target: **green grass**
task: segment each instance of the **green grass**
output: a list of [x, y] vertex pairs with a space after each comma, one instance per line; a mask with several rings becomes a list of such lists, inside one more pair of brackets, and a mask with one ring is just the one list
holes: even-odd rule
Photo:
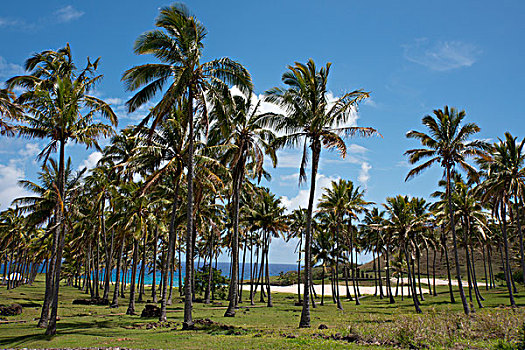
[[[485, 308], [468, 318], [463, 315], [460, 303], [450, 305], [445, 287], [441, 287], [438, 297], [427, 296], [422, 308], [424, 314], [416, 315], [409, 300], [401, 301], [399, 297], [396, 304], [388, 305], [387, 300], [369, 296], [363, 298], [360, 307], [349, 301], [343, 303], [344, 311], [337, 310], [330, 297], [325, 299], [325, 305], [312, 310], [312, 329], [298, 329], [301, 307], [293, 305], [297, 298], [293, 295], [273, 294], [274, 308], [268, 308], [258, 302], [256, 307], [251, 307], [245, 302], [235, 318], [223, 318], [226, 302], [221, 306], [196, 303], [194, 309], [194, 319], [209, 319], [221, 324], [205, 325], [198, 324], [195, 331], [182, 331], [183, 305], [180, 298], [174, 299], [174, 304], [168, 307], [168, 316], [171, 326], [148, 329], [147, 325], [158, 320], [125, 315], [127, 304], [125, 299], [119, 300], [122, 306], [116, 309], [100, 306], [72, 305], [72, 299], [88, 297], [76, 288], [61, 286], [58, 333], [55, 337], [44, 336], [44, 330], [35, 328], [41, 309], [33, 303], [40, 304], [44, 293], [43, 275], [39, 277], [33, 286], [23, 286], [8, 292], [4, 287], [0, 289], [0, 304], [18, 303], [25, 305], [23, 314], [5, 318], [10, 321], [26, 321], [22, 323], [0, 323], [0, 348], [113, 347], [146, 348], [209, 349], [217, 348], [236, 349], [252, 348], [263, 349], [335, 349], [342, 348], [377, 349], [397, 347], [426, 346], [433, 348], [494, 348], [499, 341], [516, 342], [525, 319], [525, 290], [521, 289], [516, 299], [520, 307], [515, 310], [506, 307], [508, 301], [504, 287], [490, 292], [483, 291]], [[360, 340], [356, 343], [336, 339], [351, 334], [357, 334]], [[136, 308], [139, 315], [145, 305], [138, 303]], [[321, 323], [330, 327], [325, 330], [317, 329]]]

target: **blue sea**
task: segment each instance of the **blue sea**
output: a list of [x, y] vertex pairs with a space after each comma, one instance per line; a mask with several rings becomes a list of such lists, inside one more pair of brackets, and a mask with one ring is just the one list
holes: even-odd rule
[[[285, 273], [289, 271], [296, 271], [298, 265], [292, 264], [281, 264], [269, 263], [269, 272], [271, 276], [277, 276], [281, 273]], [[223, 275], [229, 278], [230, 274], [230, 263], [226, 262], [218, 262], [217, 267]], [[147, 273], [151, 269], [147, 268], [145, 278], [145, 284], [152, 284], [153, 278], [153, 273]], [[250, 272], [251, 264], [245, 263], [244, 280], [249, 279], [250, 277]], [[179, 281], [178, 269], [174, 270], [174, 279], [173, 283], [175, 287]], [[160, 271], [156, 271], [156, 283], [159, 284], [161, 276]], [[111, 280], [115, 282], [116, 276], [116, 268], [112, 272]], [[185, 275], [185, 263], [182, 263], [182, 279]], [[127, 281], [129, 283], [131, 275], [131, 267], [129, 267]], [[137, 274], [136, 278], [138, 283], [140, 268], [140, 264], [137, 270]], [[0, 268], [0, 277], [3, 273], [4, 263]], [[199, 267], [195, 262], [195, 269], [202, 268], [202, 262]], [[242, 264], [239, 264], [239, 273], [242, 273]], [[43, 270], [41, 265], [38, 270], [45, 272], [45, 267]], [[257, 266], [257, 274], [259, 273], [260, 265]], [[122, 273], [120, 279], [122, 282]], [[214, 263], [212, 267], [216, 267]]]

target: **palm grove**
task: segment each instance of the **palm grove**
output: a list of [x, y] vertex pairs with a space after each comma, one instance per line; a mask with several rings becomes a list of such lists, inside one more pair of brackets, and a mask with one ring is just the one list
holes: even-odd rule
[[[282, 76], [282, 86], [267, 90], [264, 101], [279, 106], [282, 113], [264, 113], [252, 95], [253, 87], [249, 72], [239, 63], [226, 57], [204, 62], [202, 56], [206, 29], [181, 3], [161, 8], [155, 29], [137, 37], [134, 53], [150, 57], [153, 62], [128, 69], [122, 76], [125, 87], [135, 95], [127, 102], [129, 112], [151, 106], [141, 124], [116, 131], [117, 117], [109, 104], [90, 94], [102, 77], [97, 72], [99, 60], [87, 62], [82, 70], [73, 63], [70, 47], [35, 54], [25, 62], [26, 75], [10, 78], [0, 93], [1, 135], [43, 139], [47, 143], [38, 156], [41, 166], [37, 182], [19, 181], [33, 195], [16, 199], [1, 215], [0, 252], [7, 289], [33, 282], [42, 265], [46, 270], [46, 290], [38, 326], [46, 329], [47, 334], [56, 334], [60, 281], [82, 288], [92, 299], [115, 308], [127, 295], [129, 315], [136, 314], [136, 302], [148, 298], [160, 303], [160, 321], [167, 321], [166, 308], [173, 301], [174, 282], [184, 300], [184, 329], [193, 329], [192, 306], [198, 300], [208, 303], [217, 296], [219, 286], [213, 282], [219, 254], [228, 253], [231, 259], [225, 316], [234, 317], [240, 302], [254, 303], [257, 290], [261, 301], [272, 307], [269, 267], [269, 251], [272, 238], [298, 239], [297, 297], [302, 309], [299, 327], [310, 327], [310, 306], [315, 308], [319, 298], [313, 286], [314, 265], [321, 273], [323, 291], [319, 301], [324, 304], [325, 277], [331, 282], [333, 303], [341, 310], [343, 297], [360, 304], [358, 252], [371, 252], [374, 256], [374, 282], [377, 295], [395, 304], [400, 282], [407, 285], [416, 313], [424, 301], [423, 286], [436, 295], [435, 266], [438, 253], [446, 262], [450, 302], [455, 303], [454, 280], [466, 315], [484, 306], [478, 279], [485, 278], [485, 288], [496, 288], [496, 274], [492, 256], [499, 254], [510, 305], [515, 306], [516, 281], [522, 281], [525, 276], [521, 222], [525, 183], [523, 143], [509, 133], [492, 145], [475, 139], [479, 126], [465, 121], [466, 113], [447, 106], [422, 119], [424, 131], [409, 131], [406, 136], [420, 141], [421, 147], [406, 151], [413, 168], [407, 175], [407, 181], [432, 165], [443, 168], [433, 202], [401, 195], [386, 199], [382, 205], [366, 201], [364, 191], [349, 180], [334, 181], [327, 189], [315, 189], [322, 148], [334, 150], [344, 158], [347, 152], [345, 137], [381, 135], [374, 128], [347, 126], [359, 102], [370, 95], [358, 89], [331, 101], [326, 93], [331, 64], [318, 68], [313, 60], [290, 66]], [[258, 183], [269, 176], [264, 161], [277, 165], [276, 150], [285, 147], [302, 149], [299, 182], [310, 181], [308, 206], [286, 215], [280, 199]], [[72, 142], [101, 150], [102, 158], [93, 170], [74, 171], [65, 146]], [[476, 276], [475, 255], [483, 255], [484, 276]], [[151, 295], [146, 295], [146, 274], [153, 274]], [[109, 145], [101, 149], [97, 141], [102, 137], [111, 137]], [[316, 190], [323, 192], [319, 203], [314, 203]], [[340, 296], [340, 278], [347, 292]], [[244, 281], [246, 265], [249, 269], [250, 280]], [[250, 287], [243, 301], [243, 284]], [[426, 271], [421, 267], [422, 257], [426, 256]]]

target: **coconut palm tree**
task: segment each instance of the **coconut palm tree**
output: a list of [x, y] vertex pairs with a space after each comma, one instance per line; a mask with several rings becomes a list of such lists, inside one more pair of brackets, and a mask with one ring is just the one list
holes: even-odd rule
[[[347, 207], [350, 202], [348, 201], [349, 197], [349, 191], [348, 193], [349, 186], [346, 180], [340, 179], [337, 182], [332, 180], [331, 188], [325, 188], [325, 191], [322, 195], [319, 205], [321, 211], [334, 213], [335, 221], [334, 252], [339, 252], [340, 248], [340, 239], [343, 217], [347, 212]], [[343, 310], [342, 305], [340, 300], [338, 284], [339, 285], [338, 273], [339, 257], [337, 253], [334, 257], [335, 265], [335, 278], [336, 290], [334, 291], [338, 309]]]
[[[58, 151], [59, 176], [57, 185], [59, 198], [63, 199], [65, 192], [64, 168], [65, 164], [65, 145], [69, 142], [84, 144], [88, 147], [98, 147], [97, 139], [102, 136], [106, 137], [112, 134], [113, 128], [109, 125], [96, 121], [95, 117], [99, 115], [110, 120], [111, 124], [117, 126], [117, 117], [111, 108], [109, 104], [89, 94], [97, 82], [102, 79], [102, 75], [96, 75], [99, 59], [93, 62], [88, 59], [86, 67], [78, 72], [73, 64], [70, 46], [66, 47], [57, 51], [45, 51], [35, 55], [27, 60], [25, 65], [29, 75], [13, 77], [7, 81], [8, 88], [21, 87], [27, 89], [18, 99], [28, 113], [20, 120], [24, 123], [18, 129], [21, 137], [49, 139], [49, 143], [44, 148], [39, 155], [39, 159], [43, 159], [45, 164], [52, 153]], [[57, 224], [61, 228], [56, 230], [52, 254], [54, 261], [51, 271], [53, 275], [53, 282], [45, 288], [50, 288], [53, 299], [49, 324], [46, 316], [40, 326], [47, 325], [46, 334], [51, 335], [56, 334], [56, 318], [58, 306], [58, 295], [62, 254], [66, 232], [64, 204], [59, 204], [57, 212]]]
[[7, 89], [0, 89], [0, 135], [6, 135], [10, 136], [14, 135], [15, 127], [7, 120], [19, 120], [23, 114], [23, 110], [21, 106], [16, 102], [16, 98], [13, 92]]
[[225, 314], [226, 318], [235, 316], [235, 308], [237, 304], [238, 284], [239, 252], [239, 199], [245, 175], [260, 179], [263, 173], [264, 154], [268, 155], [275, 166], [277, 161], [275, 149], [269, 145], [275, 138], [273, 133], [263, 125], [265, 115], [259, 112], [260, 102], [253, 106], [251, 96], [231, 95], [229, 88], [218, 100], [214, 100], [214, 108], [210, 114], [216, 122], [210, 133], [210, 141], [214, 144], [232, 145], [232, 147], [224, 152], [224, 159], [228, 162], [232, 178], [231, 188], [232, 192], [233, 218], [233, 233], [231, 239], [231, 260], [232, 267], [229, 292], [229, 304]]
[[519, 203], [523, 196], [525, 171], [523, 167], [524, 158], [522, 150], [525, 140], [517, 145], [516, 139], [509, 133], [505, 133], [505, 139], [495, 143], [491, 147], [488, 156], [479, 159], [485, 180], [480, 184], [479, 188], [482, 200], [487, 203], [491, 203], [493, 216], [496, 216], [501, 225], [502, 238], [505, 256], [505, 268], [504, 272], [509, 295], [510, 303], [512, 307], [516, 306], [511, 286], [512, 280], [512, 275], [509, 257], [509, 243], [507, 225], [507, 213], [514, 203], [516, 210], [516, 224], [520, 241], [520, 250], [523, 265], [523, 243], [519, 213]]
[[460, 294], [465, 314], [470, 312], [461, 281], [461, 274], [457, 246], [456, 227], [451, 197], [451, 172], [458, 166], [468, 172], [471, 176], [476, 177], [476, 170], [466, 161], [468, 157], [481, 156], [485, 153], [481, 150], [487, 147], [483, 141], [467, 141], [470, 137], [481, 130], [475, 123], [462, 124], [466, 115], [465, 111], [461, 111], [445, 106], [443, 110], [439, 109], [434, 110], [434, 117], [427, 115], [421, 121], [429, 129], [429, 134], [413, 130], [408, 132], [406, 136], [420, 141], [425, 148], [408, 150], [404, 154], [409, 156], [409, 163], [414, 164], [422, 160], [426, 161], [410, 170], [405, 180], [406, 181], [416, 176], [426, 169], [437, 163], [443, 166], [447, 184], [446, 194], [448, 203], [450, 226], [452, 234], [457, 277]]
[[[525, 281], [525, 264], [523, 235], [520, 218], [520, 208], [523, 204], [523, 199], [525, 196], [525, 153], [523, 149], [525, 145], [525, 138], [520, 142], [507, 131], [503, 140], [500, 138], [498, 143], [494, 144], [487, 160], [480, 158], [480, 162], [487, 172], [490, 172], [487, 184], [493, 189], [488, 192], [499, 191], [503, 191], [508, 200], [507, 205], [510, 209], [514, 205], [514, 213], [512, 219], [517, 228], [519, 240], [520, 253], [523, 281]], [[501, 185], [498, 188], [496, 184]]]
[[[210, 94], [218, 88], [223, 89], [226, 84], [235, 85], [248, 94], [252, 87], [250, 75], [242, 65], [227, 58], [218, 59], [207, 62], [201, 62], [206, 31], [205, 27], [193, 16], [184, 4], [175, 4], [162, 8], [156, 22], [158, 29], [144, 33], [136, 40], [134, 50], [138, 54], [152, 54], [162, 63], [146, 64], [134, 67], [125, 72], [122, 78], [128, 90], [136, 90], [141, 88], [127, 103], [130, 112], [135, 111], [153, 98], [162, 88], [166, 87], [165, 92], [160, 100], [141, 123], [146, 124], [152, 119], [151, 129], [168, 117], [175, 103], [183, 96], [187, 102], [188, 144], [187, 179], [188, 190], [186, 244], [187, 245], [185, 296], [192, 295], [192, 285], [187, 282], [192, 280], [193, 253], [192, 233], [193, 221], [194, 113], [199, 110], [204, 122], [207, 121], [206, 94]], [[192, 300], [186, 296], [183, 328], [193, 328], [192, 311]]]
[[312, 217], [314, 205], [315, 187], [321, 151], [323, 145], [328, 148], [338, 150], [343, 158], [346, 154], [346, 146], [342, 137], [355, 135], [368, 136], [377, 134], [376, 130], [368, 127], [344, 126], [349, 120], [349, 116], [355, 109], [359, 101], [370, 96], [367, 92], [356, 90], [345, 94], [334, 101], [329, 101], [327, 87], [330, 63], [318, 70], [312, 58], [305, 64], [296, 62], [294, 66], [288, 66], [289, 70], [283, 74], [282, 79], [287, 88], [276, 87], [266, 92], [266, 100], [279, 106], [286, 112], [282, 115], [272, 115], [267, 118], [268, 125], [273, 127], [278, 132], [284, 132], [285, 135], [276, 139], [275, 145], [279, 147], [284, 146], [294, 147], [302, 143], [303, 153], [300, 168], [299, 182], [306, 181], [306, 169], [308, 157], [308, 147], [312, 153], [312, 160], [307, 220], [305, 234], [305, 278], [303, 306], [299, 327], [310, 327], [310, 307], [309, 300], [311, 273], [311, 248]]

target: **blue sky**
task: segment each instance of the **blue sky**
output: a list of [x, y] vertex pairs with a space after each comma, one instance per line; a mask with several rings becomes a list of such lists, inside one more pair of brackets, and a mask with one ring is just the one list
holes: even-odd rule
[[[479, 138], [495, 140], [509, 129], [515, 136], [523, 137], [525, 129], [520, 103], [525, 97], [524, 78], [525, 34], [525, 4], [521, 1], [367, 1], [187, 1], [188, 6], [209, 31], [205, 44], [205, 59], [227, 56], [244, 64], [252, 75], [257, 96], [279, 83], [287, 65], [313, 58], [319, 66], [332, 61], [329, 88], [334, 97], [359, 87], [371, 92], [371, 99], [360, 105], [355, 121], [357, 125], [376, 127], [384, 138], [348, 139], [350, 153], [346, 159], [340, 159], [336, 153], [322, 152], [319, 183], [320, 189], [339, 177], [351, 180], [365, 188], [367, 200], [382, 203], [387, 195], [406, 194], [425, 197], [434, 190], [441, 173], [439, 169], [431, 170], [405, 184], [404, 179], [409, 168], [403, 152], [418, 145], [404, 136], [409, 129], [421, 129], [421, 117], [446, 104], [467, 110], [467, 120], [476, 122], [482, 129]], [[138, 57], [132, 53], [133, 41], [143, 32], [152, 29], [159, 8], [171, 3], [164, 1], [94, 1], [5, 1], [0, 10], [0, 82], [23, 72], [22, 63], [33, 53], [48, 49], [57, 49], [70, 42], [77, 66], [83, 66], [86, 57], [101, 57], [100, 71], [105, 78], [97, 88], [97, 95], [110, 101], [119, 115], [121, 127], [139, 120], [143, 111], [128, 116], [122, 104], [130, 95], [119, 80], [123, 72], [134, 65], [154, 60], [150, 57]], [[0, 138], [0, 140], [0, 208], [6, 208], [12, 199], [24, 193], [15, 183], [20, 178], [34, 179], [39, 167], [34, 158], [44, 141]], [[296, 178], [300, 159], [298, 151], [280, 151], [280, 163], [277, 169], [269, 169], [273, 178], [267, 185], [291, 208], [307, 204], [307, 186], [298, 187]], [[271, 259], [275, 262], [295, 262], [294, 244], [280, 241], [271, 246]], [[69, 146], [68, 151], [76, 166], [91, 165], [97, 160], [97, 153], [77, 146]]]

